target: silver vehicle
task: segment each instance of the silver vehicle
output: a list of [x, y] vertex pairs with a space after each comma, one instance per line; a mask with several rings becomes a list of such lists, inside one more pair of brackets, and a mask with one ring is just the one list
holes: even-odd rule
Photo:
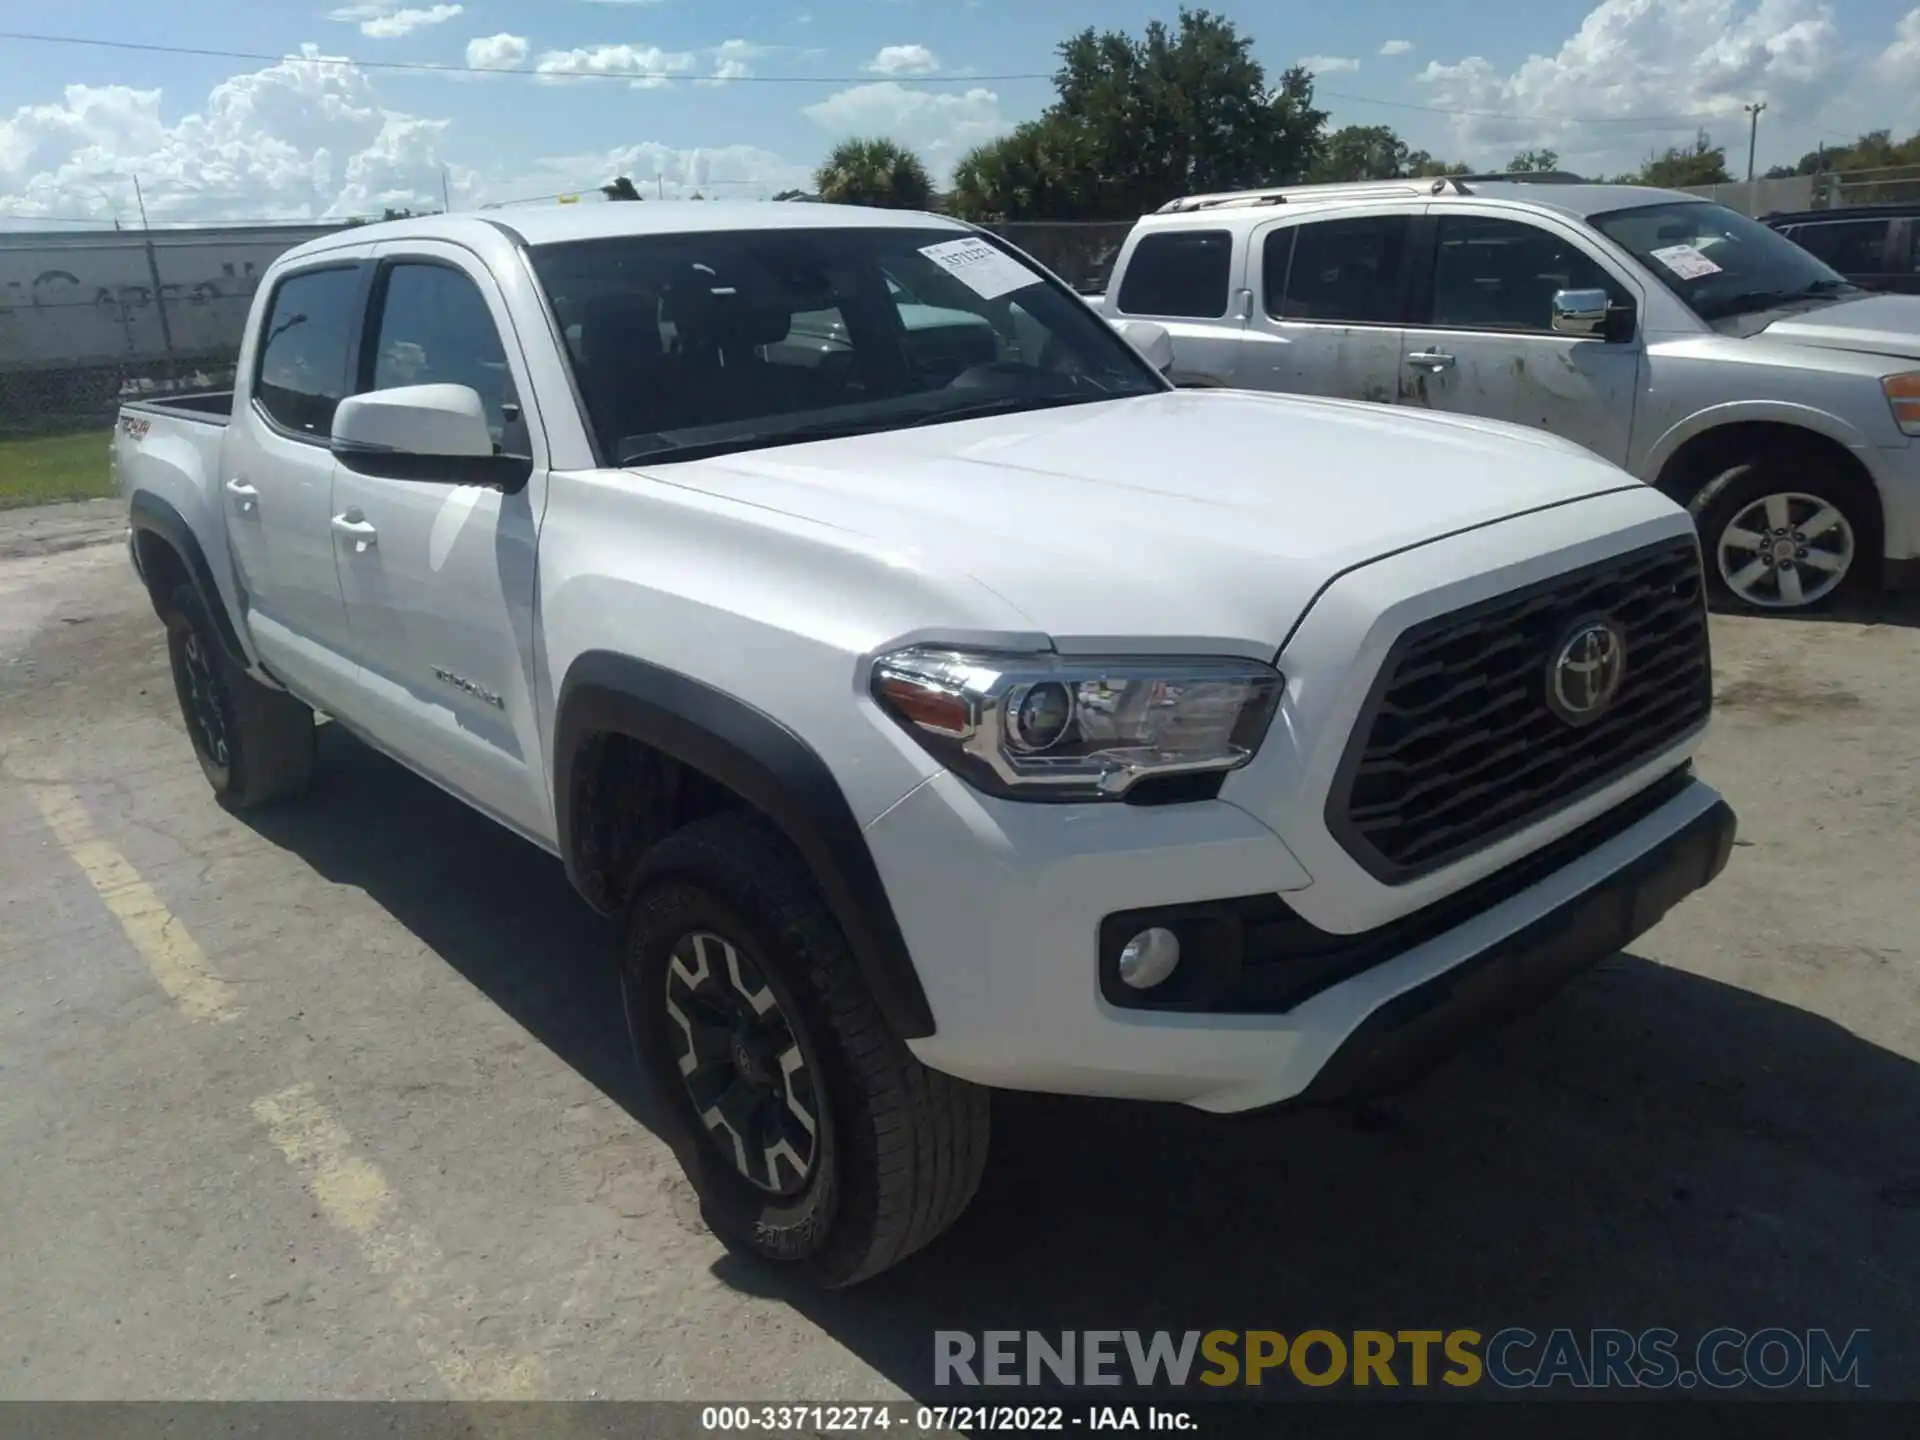
[[1142, 346], [1172, 336], [1175, 381], [1398, 404], [1538, 427], [1577, 441], [1689, 506], [1700, 529], [1709, 579], [1723, 595], [1757, 610], [1799, 610], [1877, 586], [1920, 586], [1920, 296], [1868, 294], [1762, 223], [1678, 191], [1557, 181], [1446, 179], [1281, 189], [1180, 199], [1135, 226], [1098, 308]]

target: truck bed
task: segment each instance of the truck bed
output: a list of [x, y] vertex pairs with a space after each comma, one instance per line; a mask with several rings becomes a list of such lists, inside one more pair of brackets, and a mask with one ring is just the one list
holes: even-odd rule
[[230, 417], [234, 391], [206, 392], [127, 402], [121, 406], [122, 412], [158, 414], [202, 424], [226, 425]]

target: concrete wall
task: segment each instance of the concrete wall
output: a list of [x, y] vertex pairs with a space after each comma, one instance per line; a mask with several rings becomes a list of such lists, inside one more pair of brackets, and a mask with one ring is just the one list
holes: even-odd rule
[[1685, 187], [1688, 193], [1699, 195], [1749, 215], [1757, 217], [1780, 211], [1793, 211], [1814, 208], [1814, 176], [1798, 176], [1771, 180], [1761, 179], [1707, 186]]

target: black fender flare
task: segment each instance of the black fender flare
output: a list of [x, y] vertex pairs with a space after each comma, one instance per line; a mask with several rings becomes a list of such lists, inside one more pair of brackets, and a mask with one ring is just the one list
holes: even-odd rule
[[[136, 490], [129, 501], [129, 523], [136, 536], [143, 531], [157, 537], [177, 553], [208, 614], [212, 617], [220, 642], [230, 659], [243, 669], [251, 669], [251, 662], [240, 640], [203, 549], [189, 524], [174, 506], [148, 491]], [[155, 596], [156, 608], [163, 597]]]
[[556, 828], [569, 879], [584, 895], [593, 895], [592, 881], [579, 870], [574, 827], [574, 767], [592, 735], [619, 734], [637, 740], [720, 783], [764, 815], [783, 833], [809, 867], [823, 899], [848, 940], [859, 969], [884, 1018], [903, 1040], [933, 1035], [934, 1019], [885, 888], [859, 824], [829, 767], [807, 743], [779, 721], [756, 708], [698, 680], [639, 660], [606, 651], [588, 651], [571, 663], [560, 689], [554, 733]]

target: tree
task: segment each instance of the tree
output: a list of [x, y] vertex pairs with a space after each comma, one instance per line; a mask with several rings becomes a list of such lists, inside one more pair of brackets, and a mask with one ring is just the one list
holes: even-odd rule
[[868, 205], [888, 208], [925, 209], [932, 205], [933, 187], [927, 168], [915, 153], [886, 138], [855, 138], [838, 144], [814, 174], [815, 188], [822, 199], [830, 203]]
[[1526, 150], [1514, 156], [1507, 167], [1508, 173], [1542, 173], [1556, 171], [1559, 166], [1559, 156], [1555, 150], [1543, 148]]
[[771, 198], [777, 202], [805, 201], [810, 198], [807, 192], [797, 189], [787, 189], [777, 193]]
[[1471, 166], [1438, 160], [1424, 150], [1411, 150], [1390, 126], [1347, 126], [1325, 138], [1309, 178], [1319, 183], [1381, 179], [1418, 178], [1470, 174]]
[[638, 191], [632, 179], [626, 176], [620, 176], [599, 187], [602, 194], [610, 201], [640, 201], [644, 198]]
[[1708, 131], [1701, 129], [1691, 147], [1671, 146], [1663, 152], [1649, 156], [1636, 179], [1642, 184], [1671, 188], [1728, 183], [1732, 178], [1727, 170], [1725, 148], [1713, 145]]
[[958, 212], [976, 218], [1131, 219], [1180, 195], [1298, 181], [1316, 161], [1326, 114], [1313, 105], [1313, 75], [1294, 66], [1274, 88], [1234, 24], [1205, 10], [1181, 9], [1175, 27], [1154, 20], [1139, 39], [1120, 31], [1085, 30], [1060, 44], [1055, 100], [1039, 118], [964, 157], [956, 170], [952, 202]]
[[1334, 132], [1325, 139], [1309, 178], [1317, 181], [1350, 181], [1400, 178], [1407, 173], [1409, 149], [1392, 128], [1384, 125], [1351, 125]]

